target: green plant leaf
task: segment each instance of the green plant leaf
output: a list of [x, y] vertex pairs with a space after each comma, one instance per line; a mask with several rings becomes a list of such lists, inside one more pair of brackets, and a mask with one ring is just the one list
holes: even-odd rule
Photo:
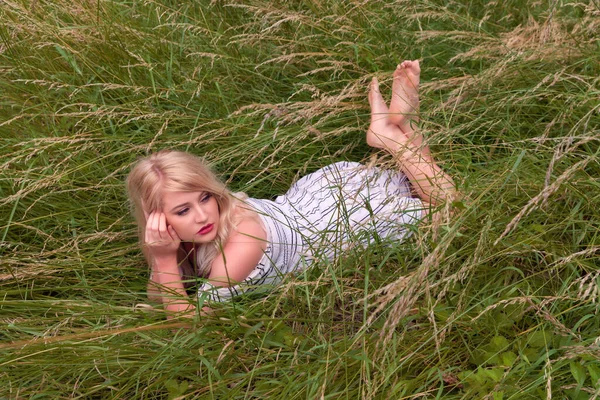
[[501, 380], [504, 373], [504, 368], [498, 367], [494, 367], [496, 368], [484, 369], [483, 368], [484, 373], [496, 383], [500, 381]]
[[509, 352], [505, 352], [500, 355], [501, 365], [509, 367], [513, 365], [516, 360], [518, 356], [513, 352], [511, 351], [507, 351]]
[[546, 347], [550, 342], [551, 344], [551, 339], [553, 335], [550, 331], [540, 330], [542, 331], [537, 331], [529, 335], [527, 342], [526, 341], [527, 346], [534, 348], [539, 348]]
[[509, 341], [503, 336], [500, 335], [496, 336], [490, 341], [491, 349], [496, 351], [497, 352], [504, 350], [509, 346]]
[[599, 388], [600, 386], [600, 366], [593, 364], [588, 364], [586, 367], [588, 371], [592, 384], [595, 388]]
[[586, 368], [578, 362], [570, 362], [569, 364], [571, 373], [576, 382], [577, 382], [578, 386], [582, 386], [584, 384], [586, 377]]

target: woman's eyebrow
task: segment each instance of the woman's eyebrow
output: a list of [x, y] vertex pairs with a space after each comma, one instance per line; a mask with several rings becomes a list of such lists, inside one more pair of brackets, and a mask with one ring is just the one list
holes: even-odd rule
[[173, 212], [179, 208], [186, 206], [189, 206], [190, 203], [189, 202], [185, 202], [185, 203], [180, 204], [176, 206], [171, 209], [171, 212]]
[[[189, 206], [190, 204], [190, 202], [186, 202], [181, 204], [180, 204], [176, 206], [171, 209], [171, 212], [174, 212], [175, 210], [184, 206]], [[202, 191], [201, 193], [200, 191], [198, 198], [201, 198], [205, 196], [205, 195], [209, 193], [207, 192]]]

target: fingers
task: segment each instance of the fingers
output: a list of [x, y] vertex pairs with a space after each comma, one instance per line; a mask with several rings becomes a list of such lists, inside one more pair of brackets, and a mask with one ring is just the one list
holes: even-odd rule
[[159, 224], [158, 229], [159, 235], [161, 239], [167, 239], [167, 234], [168, 236], [167, 230], [166, 217], [164, 213], [160, 213], [159, 218]]
[[179, 247], [181, 240], [174, 229], [168, 224], [165, 213], [158, 211], [154, 211], [148, 214], [144, 238], [144, 242], [151, 255], [155, 257], [170, 256], [174, 255]]
[[156, 211], [152, 211], [148, 216], [146, 223], [146, 242], [149, 243], [153, 242], [167, 239], [171, 239], [171, 238], [167, 231], [166, 215], [164, 213]]
[[151, 239], [152, 231], [152, 227], [154, 222], [155, 214], [153, 211], [152, 213], [148, 214], [146, 218], [146, 223], [144, 239], [145, 243], [149, 243]]
[[177, 241], [181, 241], [181, 240], [177, 234], [174, 228], [170, 225], [167, 226], [168, 233], [173, 240]]
[[150, 227], [151, 230], [158, 240], [159, 238], [160, 240], [160, 217], [161, 213], [154, 213], [154, 217], [152, 220], [152, 224]]

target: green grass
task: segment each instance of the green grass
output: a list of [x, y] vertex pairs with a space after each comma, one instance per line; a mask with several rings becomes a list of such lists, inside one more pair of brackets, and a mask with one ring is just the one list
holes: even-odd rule
[[[289, 398], [600, 399], [599, 300], [600, 142], [600, 9], [597, 2], [451, 1], [348, 2], [196, 1], [7, 1], [0, 6], [0, 398]], [[455, 179], [463, 196], [452, 217], [424, 228], [408, 242], [389, 247], [374, 246], [291, 278], [267, 296], [254, 295], [218, 307], [218, 315], [195, 320], [191, 330], [143, 306], [148, 272], [136, 242], [136, 233], [122, 183], [134, 160], [158, 149], [175, 148], [205, 156], [232, 188], [262, 199], [284, 193], [295, 178], [338, 160], [365, 160], [373, 153], [363, 141], [368, 122], [367, 83], [376, 75], [389, 95], [390, 74], [401, 59], [422, 59], [422, 127], [440, 163]]]

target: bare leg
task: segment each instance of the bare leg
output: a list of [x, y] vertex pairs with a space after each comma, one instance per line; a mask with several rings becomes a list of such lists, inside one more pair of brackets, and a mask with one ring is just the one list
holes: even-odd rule
[[403, 131], [398, 124], [391, 121], [390, 111], [380, 92], [377, 79], [373, 78], [368, 97], [371, 108], [371, 122], [366, 137], [367, 142], [370, 146], [385, 150], [392, 154], [397, 162], [400, 170], [407, 176], [418, 196], [427, 203], [437, 205], [455, 197], [455, 191], [453, 181], [435, 162], [429, 153], [415, 143], [417, 133], [407, 120], [400, 121], [408, 132]]
[[414, 145], [422, 150], [424, 156], [430, 156], [430, 152], [428, 148], [423, 146], [423, 137], [418, 130], [417, 123], [419, 120], [419, 98], [418, 91], [420, 80], [420, 69], [419, 60], [413, 61], [404, 61], [398, 65], [393, 75], [392, 96], [389, 109], [390, 115], [390, 121], [398, 126], [409, 138]]

